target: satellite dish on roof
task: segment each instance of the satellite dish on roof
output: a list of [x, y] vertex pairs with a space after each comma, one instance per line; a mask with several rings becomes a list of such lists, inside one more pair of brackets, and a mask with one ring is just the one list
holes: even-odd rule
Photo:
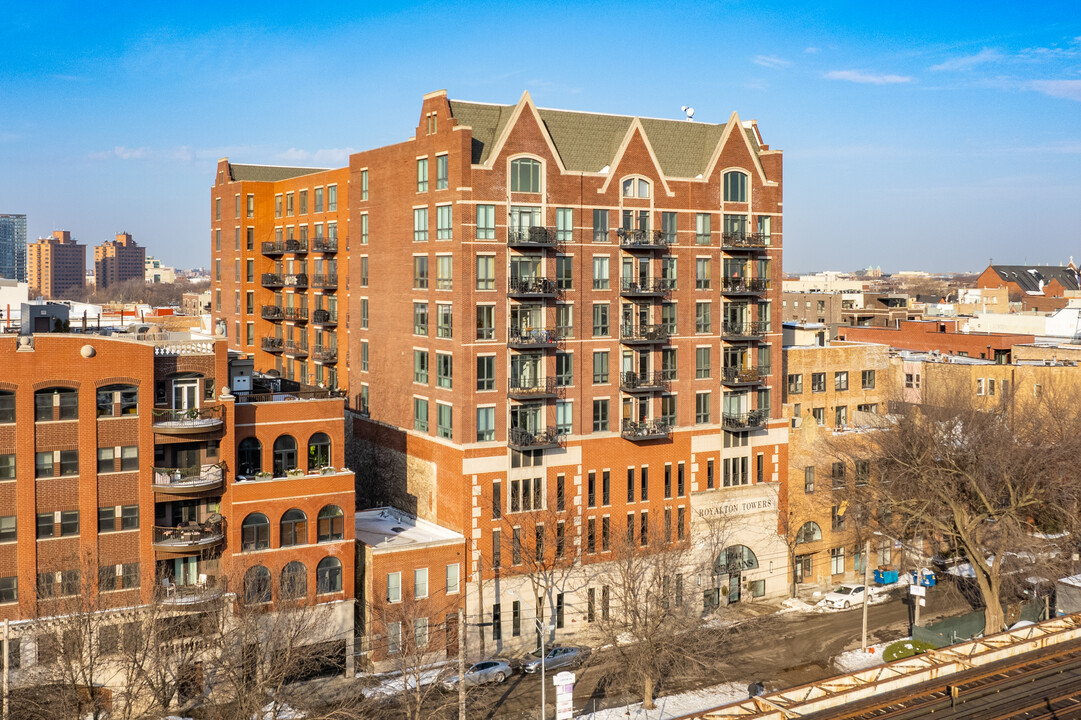
[[689, 121], [693, 121], [694, 112], [695, 112], [693, 107], [684, 105], [685, 106], [681, 106], [682, 111], [686, 112], [686, 119]]

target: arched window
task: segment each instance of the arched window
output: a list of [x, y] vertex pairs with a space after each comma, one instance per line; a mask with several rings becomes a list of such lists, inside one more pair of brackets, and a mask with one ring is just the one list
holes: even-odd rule
[[328, 505], [321, 509], [318, 516], [318, 542], [324, 542], [344, 539], [344, 514], [341, 508], [335, 505]]
[[541, 192], [541, 163], [535, 159], [527, 158], [519, 158], [511, 161], [510, 169], [511, 173], [511, 192], [536, 193]]
[[283, 569], [281, 575], [281, 596], [285, 599], [292, 599], [303, 598], [307, 596], [307, 573], [306, 566], [302, 563], [298, 561], [294, 561], [287, 564]]
[[78, 420], [78, 390], [70, 388], [55, 387], [42, 389], [35, 392], [35, 422], [59, 420]]
[[280, 527], [280, 546], [285, 547], [307, 543], [307, 519], [305, 513], [298, 509], [294, 508], [286, 511], [281, 518]]
[[0, 423], [11, 423], [15, 422], [15, 396], [14, 392], [8, 391], [0, 391]]
[[738, 202], [743, 203], [747, 202], [747, 174], [737, 171], [731, 171], [724, 174], [724, 196], [723, 198], [725, 202]]
[[270, 524], [267, 516], [261, 513], [251, 513], [243, 519], [242, 528], [241, 551], [250, 551], [268, 549], [270, 545], [269, 536]]
[[795, 544], [800, 544], [818, 541], [822, 539], [822, 532], [818, 524], [814, 522], [808, 522], [801, 526], [795, 537]]
[[130, 385], [111, 385], [98, 388], [96, 396], [97, 417], [110, 417], [132, 415], [138, 415], [138, 388]]
[[632, 178], [625, 178], [622, 183], [622, 196], [629, 198], [650, 198], [650, 185], [649, 181], [643, 178]]
[[331, 465], [331, 441], [329, 437], [326, 433], [319, 432], [312, 435], [308, 442], [308, 471], [311, 472]]
[[295, 439], [289, 435], [281, 435], [275, 442], [273, 448], [273, 473], [275, 477], [284, 477], [288, 471], [296, 468], [297, 464], [297, 444]]
[[327, 593], [340, 592], [342, 589], [342, 564], [337, 558], [331, 557], [327, 557], [320, 561], [317, 567], [317, 593]]
[[731, 574], [747, 570], [755, 569], [759, 567], [756, 555], [749, 547], [742, 545], [733, 545], [723, 550], [717, 559], [714, 569], [715, 574]]
[[248, 569], [244, 577], [244, 598], [246, 604], [254, 604], [269, 603], [271, 599], [271, 575], [269, 570], [260, 564]]
[[237, 456], [238, 474], [247, 476], [254, 475], [262, 470], [262, 449], [261, 444], [257, 438], [249, 437], [244, 439], [239, 443]]

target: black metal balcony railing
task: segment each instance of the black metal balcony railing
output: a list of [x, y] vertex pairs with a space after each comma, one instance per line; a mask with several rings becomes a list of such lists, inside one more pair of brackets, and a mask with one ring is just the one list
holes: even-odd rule
[[645, 392], [666, 391], [670, 385], [667, 375], [662, 371], [656, 371], [644, 373], [629, 371], [620, 373], [620, 388], [626, 392]]
[[167, 491], [196, 491], [213, 488], [222, 484], [223, 478], [222, 464], [211, 464], [213, 465], [195, 466], [184, 468], [153, 468], [154, 479], [152, 484], [155, 490]]
[[725, 412], [722, 416], [722, 425], [725, 429], [734, 430], [754, 430], [762, 428], [767, 424], [769, 417], [769, 412], [765, 410], [756, 410], [746, 413], [734, 414]]
[[513, 247], [553, 247], [557, 245], [557, 234], [553, 229], [541, 226], [532, 226], [527, 229], [508, 230], [508, 246]]
[[338, 284], [336, 272], [335, 274], [317, 274], [312, 277], [312, 287], [322, 289], [336, 289]]
[[722, 235], [722, 249], [763, 249], [768, 247], [770, 236], [766, 234], [729, 232], [724, 232]]
[[313, 357], [318, 360], [324, 363], [337, 363], [338, 351], [337, 347], [333, 347], [316, 344], [313, 349]]
[[225, 583], [217, 578], [201, 575], [198, 582], [178, 585], [171, 581], [166, 582], [163, 578], [160, 591], [160, 601], [167, 605], [197, 605], [215, 600], [223, 595], [226, 589]]
[[344, 391], [327, 389], [282, 391], [267, 393], [254, 393], [243, 391], [234, 391], [234, 395], [238, 404], [249, 404], [269, 402], [278, 402], [286, 399], [291, 400], [313, 400], [346, 398]]
[[544, 430], [535, 431], [511, 426], [508, 433], [509, 444], [514, 447], [522, 449], [539, 449], [547, 447], [556, 447], [559, 443], [559, 435], [554, 427], [549, 427]]
[[768, 323], [760, 322], [750, 322], [727, 321], [723, 323], [723, 335], [727, 338], [755, 338], [760, 337], [766, 333], [768, 328]]
[[290, 340], [285, 340], [283, 348], [285, 354], [293, 356], [308, 356], [308, 345], [306, 341]]
[[307, 322], [309, 317], [308, 308], [304, 306], [302, 307], [288, 307], [284, 308], [283, 313], [284, 319], [299, 322]]
[[621, 341], [633, 343], [645, 343], [664, 342], [668, 340], [672, 333], [671, 327], [666, 324], [645, 324], [631, 325], [625, 324], [621, 326]]
[[284, 342], [282, 338], [270, 337], [263, 337], [261, 340], [261, 347], [263, 351], [274, 353], [278, 353], [283, 351]]
[[261, 247], [261, 253], [264, 255], [281, 255], [284, 251], [284, 243], [277, 241], [269, 241], [267, 242], [262, 242]]
[[324, 309], [318, 309], [313, 311], [312, 316], [312, 322], [318, 325], [337, 325], [337, 314]]
[[770, 366], [766, 365], [760, 366], [738, 367], [724, 367], [722, 370], [722, 382], [726, 384], [753, 384], [763, 382], [764, 378], [770, 374]]
[[555, 377], [542, 378], [534, 377], [523, 378], [511, 377], [508, 381], [508, 395], [513, 399], [531, 399], [548, 396], [556, 396], [560, 392]]
[[308, 252], [308, 244], [307, 240], [302, 240], [295, 239], [291, 240], [286, 240], [284, 244], [285, 253], [299, 253], [303, 254]]
[[284, 285], [290, 287], [301, 288], [299, 289], [307, 288], [309, 283], [309, 276], [306, 274], [292, 274], [284, 276]]
[[662, 439], [669, 437], [673, 427], [664, 421], [656, 420], [647, 420], [638, 422], [630, 419], [623, 419], [621, 429], [621, 436], [625, 439], [636, 441]]
[[555, 347], [562, 340], [557, 330], [543, 328], [535, 329], [525, 329], [518, 327], [510, 327], [508, 333], [508, 345], [512, 347], [528, 348], [535, 347], [541, 348], [546, 347]]
[[263, 305], [261, 308], [261, 316], [263, 319], [274, 320], [279, 320], [284, 318], [284, 312], [282, 307], [275, 305]]
[[676, 285], [676, 281], [668, 278], [649, 278], [639, 279], [626, 277], [621, 279], [621, 294], [629, 296], [652, 296], [663, 297], [669, 295]]
[[275, 273], [263, 273], [261, 279], [261, 283], [263, 287], [274, 288], [282, 287], [284, 283], [283, 275]]
[[738, 276], [721, 278], [721, 292], [724, 294], [758, 294], [763, 293], [769, 290], [770, 282], [768, 278]]
[[313, 239], [312, 248], [314, 252], [331, 253], [336, 253], [338, 250], [338, 243], [337, 238], [320, 238], [318, 237]]
[[168, 527], [154, 526], [153, 531], [153, 544], [158, 546], [177, 547], [184, 547], [210, 545], [220, 543], [224, 537], [223, 527], [224, 523], [219, 520], [215, 522], [208, 521], [202, 524], [190, 523], [176, 527]]
[[676, 242], [674, 236], [666, 234], [661, 230], [635, 229], [620, 228], [615, 231], [620, 247], [624, 249], [633, 250], [638, 249], [647, 250], [665, 249]]
[[508, 282], [508, 294], [514, 296], [555, 296], [557, 293], [557, 286], [554, 280], [541, 277], [533, 277], [529, 278], [511, 278]]
[[157, 408], [152, 410], [152, 424], [155, 431], [168, 431], [172, 430], [189, 431], [203, 429], [211, 429], [221, 426], [223, 422], [222, 406], [218, 405], [213, 406], [195, 407], [184, 409], [165, 409]]

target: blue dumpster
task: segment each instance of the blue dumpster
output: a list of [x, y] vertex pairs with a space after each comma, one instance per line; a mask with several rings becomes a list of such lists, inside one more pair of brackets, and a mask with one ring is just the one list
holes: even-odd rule
[[898, 570], [874, 570], [874, 579], [876, 583], [881, 585], [892, 584], [898, 582], [899, 574]]
[[911, 583], [927, 587], [932, 587], [936, 585], [936, 579], [935, 575], [932, 571], [925, 569], [918, 571], [911, 571], [909, 574]]

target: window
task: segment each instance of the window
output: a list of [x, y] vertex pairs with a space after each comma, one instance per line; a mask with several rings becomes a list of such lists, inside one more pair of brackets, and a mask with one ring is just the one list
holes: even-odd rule
[[413, 289], [428, 289], [428, 258], [423, 256], [413, 256]]
[[479, 356], [477, 359], [477, 391], [495, 390], [495, 356]]
[[872, 403], [868, 404], [861, 404], [857, 405], [857, 411], [862, 412], [868, 413], [877, 414], [878, 410], [878, 406], [877, 403]]
[[519, 565], [522, 561], [521, 528], [515, 527], [512, 532], [512, 565]]
[[801, 394], [803, 391], [803, 378], [802, 374], [789, 374], [787, 377], [787, 389], [789, 394]]
[[401, 650], [401, 621], [388, 622], [386, 626], [387, 634], [387, 652], [390, 654], [398, 654]]
[[574, 356], [570, 353], [566, 353], [560, 352], [556, 354], [556, 381], [558, 386], [569, 386], [573, 385], [573, 368], [572, 361]]
[[450, 290], [453, 286], [452, 256], [448, 255], [440, 255], [436, 257], [436, 288], [440, 290]]
[[262, 604], [271, 602], [271, 578], [270, 571], [262, 565], [257, 565], [248, 569], [244, 577], [244, 596], [246, 604]]
[[696, 348], [696, 379], [710, 378], [711, 374], [711, 348], [707, 347]]
[[401, 601], [401, 572], [396, 572], [388, 573], [387, 578], [387, 602], [396, 603]]
[[606, 290], [610, 288], [609, 264], [610, 258], [606, 256], [595, 256], [593, 259], [593, 289], [598, 290]]
[[812, 408], [812, 415], [816, 423], [821, 426], [825, 424], [825, 408]]
[[747, 202], [747, 175], [741, 172], [732, 171], [724, 174], [724, 202], [736, 202], [743, 203]]
[[414, 242], [426, 242], [428, 239], [428, 208], [414, 208], [414, 236], [413, 238]]
[[414, 410], [414, 430], [421, 432], [428, 432], [429, 427], [428, 408], [428, 403], [427, 399], [419, 398], [414, 398], [413, 402]]
[[838, 548], [832, 548], [830, 552], [830, 562], [831, 574], [843, 574], [845, 571], [845, 550], [842, 546]]
[[571, 402], [562, 400], [556, 402], [556, 430], [558, 434], [565, 435], [572, 433], [573, 415], [573, 406]]
[[845, 531], [845, 523], [844, 510], [836, 505], [831, 508], [831, 526], [833, 531]]
[[453, 306], [450, 304], [439, 303], [437, 306], [437, 337], [444, 338], [449, 338], [453, 337]]
[[307, 543], [307, 519], [305, 513], [299, 509], [293, 508], [284, 513], [280, 522], [280, 547], [287, 547]]
[[573, 288], [573, 257], [565, 255], [556, 256], [556, 287], [560, 290], [568, 290]]
[[424, 192], [428, 190], [428, 158], [422, 158], [417, 160], [417, 192]]
[[121, 530], [127, 530], [138, 529], [139, 525], [139, 505], [125, 505], [121, 507]]
[[861, 385], [862, 389], [875, 389], [875, 370], [863, 370], [861, 373]]
[[493, 290], [495, 287], [495, 258], [492, 256], [477, 256], [476, 261], [476, 290]]
[[428, 568], [414, 569], [414, 598], [421, 599], [428, 597]]
[[700, 392], [696, 394], [696, 424], [707, 424], [711, 422], [711, 392]]
[[495, 307], [492, 305], [481, 305], [476, 307], [476, 338], [479, 340], [490, 340], [495, 338]]
[[495, 408], [491, 407], [477, 408], [476, 432], [478, 442], [490, 441], [494, 440]]
[[820, 541], [822, 538], [822, 533], [820, 528], [816, 522], [807, 522], [799, 528], [795, 536], [795, 544], [802, 544]]
[[437, 353], [436, 357], [437, 363], [437, 386], [441, 388], [452, 389], [453, 361], [453, 356], [449, 354]]
[[15, 478], [15, 454], [0, 454], [0, 481], [7, 480]]
[[609, 215], [607, 210], [599, 209], [593, 209], [593, 242], [608, 242], [609, 220]]
[[815, 477], [815, 469], [813, 465], [811, 466], [805, 466], [804, 472], [805, 484], [805, 493], [814, 493]]
[[424, 350], [414, 350], [414, 382], [427, 385], [428, 381], [429, 366], [428, 351]]
[[55, 527], [55, 517], [53, 512], [39, 513], [36, 516], [36, 538], [39, 539], [51, 538], [56, 536]]
[[573, 337], [573, 305], [569, 304], [560, 304], [556, 306], [556, 334], [558, 338], [568, 338]]
[[511, 192], [518, 192], [539, 193], [541, 182], [541, 162], [528, 158], [520, 158], [511, 161], [510, 167], [511, 177]]
[[605, 337], [610, 334], [609, 313], [609, 306], [606, 304], [595, 304], [593, 307], [593, 335], [596, 337]]
[[556, 236], [557, 242], [561, 244], [570, 243], [573, 239], [573, 209], [569, 208], [557, 208], [556, 213]]
[[476, 235], [477, 239], [481, 239], [490, 240], [495, 238], [495, 205], [478, 205], [476, 211]]
[[437, 163], [437, 169], [436, 190], [443, 190], [448, 188], [448, 155], [440, 155], [436, 157]]
[[295, 439], [289, 435], [283, 435], [276, 438], [273, 448], [273, 471], [274, 477], [284, 477], [288, 471], [296, 469], [297, 465], [297, 444]]
[[284, 599], [295, 599], [307, 597], [307, 569], [305, 565], [298, 561], [292, 561], [285, 565], [281, 573], [280, 580], [281, 594]]
[[428, 307], [427, 303], [414, 303], [414, 311], [413, 315], [414, 321], [414, 327], [413, 331], [415, 335], [427, 336], [428, 332]]
[[340, 592], [342, 589], [342, 566], [341, 561], [336, 558], [330, 557], [326, 557], [321, 560], [317, 566], [317, 581], [316, 592], [319, 594]]
[[696, 213], [696, 234], [695, 239], [697, 245], [709, 245], [711, 237], [711, 215], [707, 213]]
[[0, 516], [0, 543], [12, 542], [17, 539], [16, 524], [16, 516], [12, 515], [10, 516]]
[[609, 351], [597, 351], [593, 353], [593, 384], [604, 384], [609, 382]]
[[436, 240], [450, 240], [453, 236], [452, 211], [452, 206], [448, 205], [441, 205], [436, 208], [437, 214], [437, 231]]
[[835, 391], [844, 391], [848, 390], [848, 371], [842, 371], [840, 372], [835, 372]]
[[711, 262], [709, 258], [696, 258], [696, 289], [702, 290], [711, 288]]
[[605, 432], [609, 430], [609, 401], [606, 397], [605, 399], [593, 399], [593, 432]]
[[[113, 385], [97, 389], [97, 417], [111, 417], [116, 416], [137, 415], [138, 409], [138, 389], [132, 386], [122, 385]], [[0, 393], [0, 422], [3, 422], [3, 397]], [[12, 402], [11, 421], [14, 421], [14, 406]]]
[[49, 388], [35, 391], [35, 422], [59, 420], [78, 420], [78, 390], [69, 388]]
[[835, 409], [835, 425], [838, 427], [843, 427], [847, 425], [847, 406], [837, 406]]
[[438, 436], [447, 439], [452, 439], [452, 407], [441, 403], [437, 403], [437, 432]]
[[270, 524], [266, 515], [257, 512], [247, 515], [242, 523], [242, 531], [241, 546], [243, 552], [267, 549], [270, 547]]
[[446, 594], [455, 594], [459, 592], [459, 573], [460, 567], [458, 563], [447, 564], [445, 573], [446, 581]]
[[697, 333], [711, 333], [711, 303], [707, 301], [701, 301], [696, 303], [695, 328]]
[[365, 201], [369, 199], [369, 171], [365, 169], [361, 171], [361, 186], [360, 190], [361, 196], [360, 200]]
[[811, 377], [812, 381], [812, 393], [821, 393], [826, 391], [826, 375], [823, 371], [819, 373], [812, 373]]
[[636, 198], [648, 198], [650, 195], [650, 185], [647, 180], [640, 178], [627, 178], [622, 183], [622, 191], [623, 197]]
[[714, 475], [714, 459], [708, 459], [707, 462], [707, 476], [706, 474], [707, 481], [706, 483], [707, 489], [713, 489], [715, 484]]
[[662, 378], [666, 381], [676, 381], [678, 370], [677, 359], [677, 348], [663, 348], [661, 352], [661, 370]]
[[328, 505], [321, 509], [318, 516], [317, 527], [317, 541], [322, 542], [344, 540], [344, 514], [341, 508], [335, 505]]

